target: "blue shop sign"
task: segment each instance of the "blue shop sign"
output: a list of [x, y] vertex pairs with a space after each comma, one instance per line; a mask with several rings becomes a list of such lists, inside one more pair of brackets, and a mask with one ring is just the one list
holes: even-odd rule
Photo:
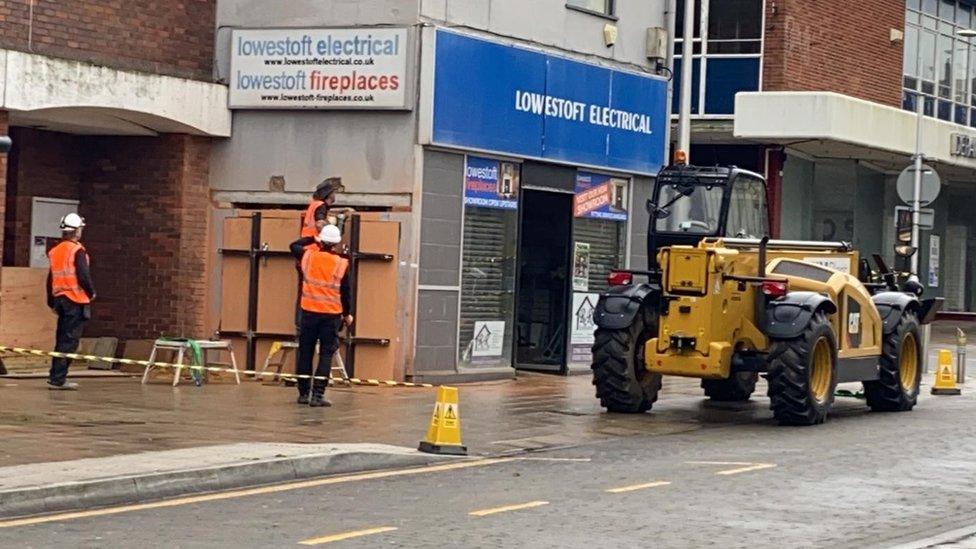
[[605, 167], [631, 172], [655, 174], [661, 166], [664, 158], [665, 125], [668, 118], [666, 80], [655, 76], [613, 70], [523, 48], [497, 43], [439, 29], [436, 34], [435, 72], [432, 134], [434, 143], [576, 164]]

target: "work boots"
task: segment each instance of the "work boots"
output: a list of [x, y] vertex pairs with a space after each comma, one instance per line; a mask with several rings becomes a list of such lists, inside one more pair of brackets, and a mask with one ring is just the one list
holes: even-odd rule
[[325, 387], [325, 383], [317, 380], [313, 385], [311, 398], [309, 402], [309, 406], [314, 407], [330, 407], [332, 403], [324, 398]]
[[301, 405], [308, 405], [310, 401], [309, 396], [308, 394], [300, 394], [297, 400], [297, 403]]
[[331, 407], [331, 401], [327, 400], [321, 395], [312, 395], [312, 396], [309, 402], [309, 406], [314, 407]]

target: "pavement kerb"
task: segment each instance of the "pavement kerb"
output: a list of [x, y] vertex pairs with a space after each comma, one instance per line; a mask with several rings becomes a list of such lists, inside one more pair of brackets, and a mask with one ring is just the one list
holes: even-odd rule
[[194, 469], [177, 470], [160, 473], [120, 476], [79, 482], [69, 482], [0, 491], [0, 518], [6, 519], [43, 514], [142, 502], [300, 480], [326, 476], [398, 468], [426, 466], [452, 460], [474, 459], [423, 454], [419, 452], [389, 453], [351, 451], [333, 454], [305, 455], [285, 458], [261, 459], [240, 463]]

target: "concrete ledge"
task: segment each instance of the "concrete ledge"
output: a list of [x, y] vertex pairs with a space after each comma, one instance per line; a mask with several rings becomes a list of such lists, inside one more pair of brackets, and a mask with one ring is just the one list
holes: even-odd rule
[[508, 380], [516, 379], [516, 370], [507, 367], [498, 369], [494, 368], [485, 370], [467, 369], [460, 372], [450, 370], [416, 373], [411, 377], [410, 381], [418, 383], [430, 383], [435, 385], [469, 383], [489, 381]]
[[[62, 462], [0, 468], [0, 518], [6, 518], [141, 502], [166, 498], [355, 472], [426, 465], [452, 459], [418, 452], [412, 449], [376, 444], [346, 444], [316, 445], [257, 443], [227, 445]], [[107, 471], [127, 471], [127, 474], [103, 475]], [[194, 462], [203, 466], [186, 467]]]

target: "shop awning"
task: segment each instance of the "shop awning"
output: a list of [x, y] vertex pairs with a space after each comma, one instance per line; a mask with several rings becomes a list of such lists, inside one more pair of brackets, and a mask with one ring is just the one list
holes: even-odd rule
[[[916, 114], [904, 110], [829, 92], [745, 92], [737, 94], [734, 123], [734, 137], [769, 144], [778, 144], [815, 158], [850, 159], [871, 162], [886, 169], [899, 170], [905, 167], [914, 153], [916, 140]], [[922, 149], [926, 157], [954, 174], [971, 178], [976, 167], [976, 155], [957, 154], [957, 135], [968, 136], [976, 142], [976, 129], [926, 117], [923, 121]]]
[[231, 131], [231, 113], [227, 108], [227, 87], [218, 84], [155, 74], [121, 70], [80, 62], [9, 50], [0, 50], [0, 109], [10, 111], [10, 125], [26, 126], [85, 135], [155, 135], [159, 133], [184, 133], [207, 136], [228, 137]]

